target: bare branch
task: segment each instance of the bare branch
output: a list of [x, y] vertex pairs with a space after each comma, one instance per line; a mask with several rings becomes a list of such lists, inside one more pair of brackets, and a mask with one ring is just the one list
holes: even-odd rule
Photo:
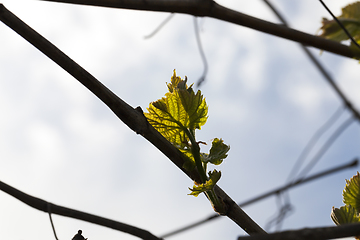
[[347, 46], [333, 41], [292, 29], [282, 25], [276, 24], [253, 17], [233, 10], [222, 6], [213, 1], [205, 0], [40, 0], [45, 1], [67, 3], [115, 8], [139, 10], [178, 13], [182, 13], [197, 16], [206, 16], [243, 26], [293, 41], [301, 43], [307, 46], [311, 46], [316, 48], [350, 58], [360, 57], [360, 51], [351, 49]]
[[58, 2], [76, 4], [85, 5], [106, 7], [127, 9], [138, 10], [153, 11], [175, 13], [181, 13], [188, 14], [196, 16], [207, 16], [210, 10], [216, 2], [209, 0], [41, 0], [43, 1]]
[[269, 234], [262, 234], [251, 236], [239, 237], [238, 240], [297, 240], [321, 240], [334, 239], [355, 236], [360, 236], [360, 223], [356, 223], [354, 224], [349, 224], [338, 226], [331, 227], [313, 228], [306, 228], [299, 230], [294, 230], [275, 233]]
[[[177, 166], [194, 181], [200, 182], [200, 178], [198, 172], [194, 170], [190, 172], [182, 167], [184, 162], [182, 153], [169, 142], [148, 123], [140, 107], [133, 108], [117, 96], [83, 68], [67, 56], [51, 43], [31, 28], [0, 4], [0, 20], [20, 35], [70, 74], [93, 93], [111, 109], [126, 125], [138, 134], [140, 134], [149, 141], [163, 153]], [[258, 233], [265, 233], [265, 231], [254, 222], [220, 187], [216, 186], [215, 190], [218, 195], [227, 205], [228, 211], [226, 215], [236, 223], [249, 234]]]
[[338, 127], [335, 131], [327, 140], [310, 161], [302, 171], [298, 174], [298, 178], [303, 179], [308, 172], [310, 172], [310, 171], [321, 158], [325, 153], [327, 150], [344, 131], [353, 123], [355, 119], [351, 116]]
[[24, 203], [34, 208], [44, 212], [49, 212], [50, 215], [49, 209], [51, 209], [51, 213], [63, 216], [77, 219], [92, 223], [103, 226], [118, 230], [138, 237], [145, 240], [158, 240], [162, 239], [153, 235], [149, 232], [145, 230], [129, 225], [119, 222], [87, 213], [53, 204], [38, 198], [34, 197], [23, 192], [15, 188], [0, 181], [0, 189]]
[[199, 31], [200, 31], [198, 26], [197, 17], [193, 17], [194, 23], [194, 27], [196, 40], [200, 54], [201, 58], [203, 62], [204, 68], [202, 76], [199, 79], [197, 83], [197, 87], [199, 88], [200, 86], [205, 80], [208, 70], [208, 65], [206, 57], [203, 49]]
[[55, 239], [58, 240], [57, 234], [56, 233], [55, 226], [54, 226], [51, 214], [51, 205], [48, 201], [47, 206], [47, 213], [48, 211], [50, 221], [54, 235]]
[[[356, 117], [359, 122], [360, 120], [360, 115], [359, 111], [357, 111], [350, 101], [337, 85], [333, 78], [330, 75], [322, 65], [315, 57], [307, 48], [304, 44], [301, 44], [302, 49], [322, 74], [323, 76], [328, 82], [339, 96], [342, 100], [344, 105], [353, 113], [354, 117]], [[284, 25], [284, 26], [289, 27], [287, 22], [277, 9], [267, 0], [263, 1], [271, 8], [274, 13]]]
[[175, 15], [174, 13], [170, 13], [170, 15], [164, 20], [161, 23], [156, 29], [149, 34], [145, 36], [144, 35], [144, 39], [148, 39], [151, 38], [161, 30], [174, 16]]
[[[306, 178], [300, 179], [297, 180], [283, 186], [270, 191], [264, 193], [256, 197], [250, 199], [244, 202], [237, 204], [241, 207], [244, 207], [251, 204], [266, 198], [275, 194], [278, 194], [296, 186], [298, 186], [307, 182], [313, 180], [320, 178], [339, 171], [358, 166], [358, 159], [355, 159], [349, 163], [344, 164], [340, 166], [333, 168], [327, 170], [310, 176]], [[214, 219], [216, 219], [221, 216], [219, 215], [213, 214], [195, 223], [190, 224], [186, 226], [170, 232], [162, 235], [161, 237], [164, 238], [171, 236], [176, 234], [193, 228], [203, 224]]]

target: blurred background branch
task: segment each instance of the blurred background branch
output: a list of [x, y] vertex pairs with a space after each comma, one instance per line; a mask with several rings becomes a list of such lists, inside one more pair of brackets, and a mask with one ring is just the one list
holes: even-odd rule
[[[130, 225], [112, 220], [76, 210], [53, 204], [39, 198], [34, 197], [23, 192], [5, 183], [0, 181], [0, 190], [7, 193], [12, 196], [24, 203], [36, 209], [41, 211], [59, 215], [76, 219], [96, 224], [102, 226], [107, 227], [127, 233], [145, 240], [159, 240], [162, 238], [159, 238], [147, 231]], [[51, 209], [51, 212], [48, 210]]]
[[209, 17], [246, 27], [276, 36], [297, 42], [299, 43], [350, 58], [360, 57], [360, 53], [354, 51], [347, 46], [336, 42], [289, 28], [283, 25], [276, 24], [257, 18], [253, 17], [219, 5], [215, 1], [201, 0], [174, 0], [170, 1], [158, 0], [149, 0], [145, 1], [141, 0], [126, 0], [122, 1], [110, 0], [40, 0], [44, 1], [85, 5], [127, 9], [164, 12], [189, 14], [195, 16]]
[[331, 227], [311, 228], [305, 228], [300, 230], [296, 230], [286, 231], [269, 234], [265, 234], [263, 235], [239, 237], [238, 240], [281, 240], [279, 239], [286, 240], [321, 240], [334, 239], [348, 237], [356, 236], [360, 235], [360, 226], [359, 222], [354, 224], [350, 224], [338, 226]]
[[[148, 123], [140, 107], [133, 108], [121, 99], [83, 68], [71, 59], [55, 46], [27, 25], [8, 10], [0, 3], [0, 20], [20, 35], [70, 74], [87, 88], [103, 102], [130, 128], [136, 133], [141, 135], [149, 141], [163, 153], [185, 173], [193, 180], [199, 182], [199, 176], [196, 170], [188, 171], [182, 167], [184, 162], [182, 153], [169, 142], [157, 131]], [[216, 186], [215, 190], [218, 195], [224, 202], [227, 205], [228, 211], [226, 215], [231, 219], [245, 231], [250, 234], [257, 233], [264, 233], [266, 232], [240, 208], [220, 187]]]

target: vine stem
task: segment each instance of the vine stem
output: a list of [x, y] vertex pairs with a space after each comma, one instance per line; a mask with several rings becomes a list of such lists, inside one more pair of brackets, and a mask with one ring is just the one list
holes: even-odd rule
[[196, 168], [197, 166], [200, 175], [201, 181], [201, 183], [205, 183], [208, 179], [206, 175], [206, 173], [203, 167], [202, 162], [200, 156], [200, 148], [198, 144], [195, 139], [195, 136], [194, 131], [193, 131], [189, 129], [185, 128], [185, 132], [188, 137], [189, 137], [191, 144], [191, 149], [193, 156], [195, 160]]
[[[194, 131], [190, 129], [184, 128], [184, 130], [186, 134], [189, 138], [191, 143], [191, 149], [198, 171], [199, 172], [202, 183], [207, 183], [205, 182], [209, 179], [206, 175], [206, 173], [201, 160], [200, 153], [200, 148], [198, 144], [195, 139], [195, 135]], [[205, 192], [206, 195], [210, 201], [215, 211], [219, 213], [220, 214], [225, 214], [225, 209], [223, 204], [219, 199], [213, 189], [210, 190]]]
[[[121, 121], [133, 131], [142, 136], [158, 149], [166, 156], [182, 171], [189, 177], [194, 180], [200, 179], [198, 171], [190, 171], [182, 167], [185, 163], [183, 154], [159, 132], [149, 124], [140, 107], [134, 108], [124, 101], [78, 64], [71, 59], [55, 46], [26, 24], [11, 12], [5, 8], [3, 4], [0, 4], [0, 20], [48, 57], [71, 75], [92, 93], [102, 101]], [[225, 203], [228, 210], [225, 215], [249, 234], [262, 233], [267, 233], [239, 207], [217, 184], [214, 188], [217, 194]], [[106, 226], [116, 229], [126, 226], [126, 232], [137, 236], [143, 233], [137, 227], [129, 227], [124, 224], [105, 219], [88, 214], [82, 218], [80, 212], [75, 210], [71, 211], [62, 207], [56, 212], [52, 205], [52, 212], [57, 215], [61, 209], [65, 217], [66, 216], [83, 220], [88, 217], [88, 221], [97, 224], [101, 221], [105, 221]], [[44, 211], [43, 207], [47, 205], [43, 203], [36, 207], [34, 206], [37, 199], [33, 199], [26, 204]], [[143, 231], [145, 239], [152, 239], [149, 232]], [[2, 184], [0, 181], [0, 189]]]

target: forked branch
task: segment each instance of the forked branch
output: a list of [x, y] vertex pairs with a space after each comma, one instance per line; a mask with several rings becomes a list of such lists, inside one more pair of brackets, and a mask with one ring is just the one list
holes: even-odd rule
[[0, 181], [0, 190], [5, 192], [26, 204], [38, 210], [72, 218], [81, 220], [103, 226], [107, 227], [127, 233], [145, 240], [162, 240], [159, 238], [147, 231], [130, 225], [105, 218], [101, 217], [91, 214], [68, 208], [53, 204], [41, 199], [34, 197], [23, 192], [15, 188]]
[[[130, 128], [138, 134], [143, 136], [163, 153], [177, 166], [194, 181], [200, 182], [199, 174], [195, 170], [190, 172], [183, 168], [184, 160], [180, 151], [169, 142], [148, 123], [140, 107], [135, 109], [122, 100], [83, 68], [71, 59], [51, 43], [31, 28], [0, 4], [0, 20], [20, 35], [70, 74], [93, 93], [103, 102]], [[241, 227], [245, 231], [250, 234], [257, 233], [265, 233], [265, 231], [254, 222], [220, 187], [216, 186], [215, 190], [219, 197], [226, 203], [229, 210], [226, 215]]]
[[360, 51], [351, 49], [347, 46], [339, 43], [293, 29], [287, 27], [283, 25], [276, 24], [250, 16], [222, 6], [211, 0], [41, 0], [45, 1], [67, 3], [85, 5], [138, 10], [153, 11], [189, 14], [195, 16], [209, 17], [231, 23], [246, 27], [276, 36], [300, 43], [306, 46], [311, 46], [326, 51], [350, 58], [360, 58]]

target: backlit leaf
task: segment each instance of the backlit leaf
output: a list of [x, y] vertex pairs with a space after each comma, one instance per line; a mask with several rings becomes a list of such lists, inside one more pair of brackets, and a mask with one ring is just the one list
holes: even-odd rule
[[192, 88], [193, 84], [189, 87], [188, 87], [186, 83], [187, 83], [187, 79], [185, 76], [185, 80], [182, 80], [181, 77], [177, 76], [176, 77], [176, 72], [174, 69], [173, 76], [171, 78], [171, 82], [167, 84], [169, 92], [173, 92], [177, 89], [183, 89], [185, 90], [189, 88]]
[[209, 154], [206, 154], [202, 153], [202, 161], [206, 163], [210, 162], [211, 163], [217, 165], [221, 164], [224, 158], [225, 159], [227, 157], [227, 153], [230, 149], [230, 146], [224, 144], [222, 139], [215, 138], [212, 143], [212, 146], [210, 150]]
[[189, 194], [187, 195], [192, 195], [196, 197], [201, 193], [203, 192], [212, 190], [217, 182], [218, 182], [221, 176], [221, 172], [216, 170], [212, 171], [214, 172], [209, 172], [209, 181], [208, 179], [205, 183], [197, 185], [194, 185], [192, 189], [190, 188], [189, 188], [192, 192]]
[[358, 171], [357, 174], [353, 176], [350, 180], [346, 180], [346, 185], [343, 191], [343, 202], [348, 205], [350, 205], [354, 208], [359, 212], [360, 210], [360, 176]]
[[[356, 2], [348, 5], [342, 9], [342, 14], [336, 18], [343, 24], [343, 25], [354, 39], [355, 41], [360, 42], [360, 2]], [[322, 24], [323, 24], [321, 28], [322, 32], [323, 33], [319, 36], [339, 42], [350, 38], [347, 35], [344, 31], [335, 20], [329, 20], [323, 17]]]
[[193, 155], [191, 151], [191, 149], [180, 149], [181, 152], [185, 155], [183, 167], [184, 168], [189, 171], [192, 171], [195, 167], [196, 166], [195, 161]]
[[360, 222], [360, 219], [355, 208], [354, 209], [351, 205], [347, 205], [339, 208], [332, 208], [331, 217], [331, 218], [337, 226], [338, 225], [352, 223], [356, 223]]
[[150, 104], [148, 110], [149, 112], [145, 114], [150, 124], [164, 136], [169, 141], [179, 148], [184, 149], [189, 146], [189, 139], [184, 131], [187, 129], [193, 131], [200, 128], [206, 123], [208, 111], [208, 107], [200, 91], [195, 94], [192, 88], [192, 84], [189, 88], [186, 83], [186, 79], [184, 80], [177, 76], [175, 70], [171, 79], [171, 83], [167, 84], [169, 92], [167, 92], [163, 98], [151, 103]]
[[155, 102], [151, 103], [148, 109], [149, 113], [145, 113], [145, 115], [152, 126], [158, 131], [169, 141], [175, 145], [180, 148], [184, 148], [188, 144], [189, 140], [185, 133], [184, 129], [187, 123], [187, 119], [184, 117], [186, 113], [181, 105], [180, 99], [174, 94], [170, 93], [166, 93], [165, 97]]

